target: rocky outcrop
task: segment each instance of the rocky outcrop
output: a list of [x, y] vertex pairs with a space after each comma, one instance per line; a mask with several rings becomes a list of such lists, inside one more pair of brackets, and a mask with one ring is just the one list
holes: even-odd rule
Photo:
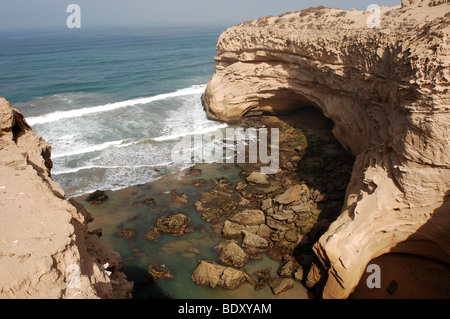
[[4, 98], [0, 98], [0, 220], [0, 281], [0, 298], [130, 298], [133, 285], [120, 270], [121, 259], [118, 253], [114, 252], [96, 235], [87, 231], [88, 225], [92, 220], [91, 214], [79, 203], [73, 200], [66, 201], [64, 193], [59, 185], [51, 179], [51, 147], [39, 136], [33, 133], [21, 113], [14, 109]]
[[370, 260], [387, 252], [401, 252], [421, 255], [450, 262], [450, 146], [450, 90], [450, 40], [450, 5], [442, 1], [417, 1], [409, 0], [394, 8], [380, 7], [380, 28], [370, 28], [367, 22], [376, 17], [377, 12], [346, 11], [338, 9], [314, 8], [275, 17], [267, 17], [242, 23], [227, 30], [221, 35], [217, 45], [216, 70], [202, 98], [209, 118], [236, 123], [243, 117], [265, 114], [283, 114], [307, 106], [314, 106], [334, 122], [333, 134], [347, 150], [356, 156], [351, 179], [346, 191], [346, 200], [340, 216], [314, 246], [315, 260], [307, 278], [307, 285], [320, 287], [324, 298], [346, 298], [353, 291]]

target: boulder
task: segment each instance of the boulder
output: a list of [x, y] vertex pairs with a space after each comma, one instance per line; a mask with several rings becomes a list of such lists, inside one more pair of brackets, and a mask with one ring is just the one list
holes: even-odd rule
[[262, 173], [256, 172], [252, 172], [246, 179], [249, 184], [258, 185], [266, 185], [270, 184], [269, 178], [268, 175]]
[[219, 260], [223, 265], [238, 267], [236, 268], [244, 267], [248, 261], [248, 256], [240, 246], [233, 240], [228, 240], [220, 243], [213, 249], [219, 253]]
[[98, 190], [88, 195], [85, 200], [91, 204], [100, 204], [108, 199], [108, 197], [104, 191], [103, 191]]
[[232, 216], [228, 218], [228, 220], [245, 226], [256, 225], [264, 224], [265, 222], [265, 214], [260, 210], [254, 210], [246, 209], [245, 211], [239, 212]]
[[152, 280], [163, 279], [161, 278], [170, 279], [175, 278], [175, 275], [168, 269], [167, 269], [165, 265], [155, 264], [151, 264], [148, 268], [148, 273], [150, 276]]
[[170, 215], [161, 217], [157, 219], [157, 229], [161, 232], [165, 233], [169, 233], [177, 235], [183, 235], [186, 230], [188, 225], [191, 221], [189, 217], [183, 214], [179, 213], [175, 213]]
[[136, 232], [131, 228], [124, 228], [126, 229], [119, 230], [119, 236], [127, 238], [134, 238], [136, 236]]
[[229, 267], [219, 265], [214, 262], [210, 261], [204, 261], [202, 260], [192, 274], [191, 278], [196, 284], [209, 286], [213, 288], [217, 286], [227, 289], [235, 289], [239, 287], [245, 280], [245, 276], [242, 271]]
[[269, 244], [267, 240], [261, 237], [246, 230], [242, 233], [244, 233], [244, 238], [242, 243], [242, 247], [247, 248], [255, 249], [260, 251], [264, 251], [268, 249], [269, 248]]
[[222, 236], [226, 238], [236, 238], [241, 236], [243, 231], [245, 230], [245, 226], [242, 225], [228, 220], [226, 220], [223, 227], [222, 232]]
[[148, 241], [153, 242], [157, 242], [159, 240], [160, 234], [159, 230], [155, 227], [153, 227], [148, 230], [148, 231], [144, 236]]
[[286, 291], [292, 288], [293, 288], [294, 282], [292, 279], [284, 278], [273, 278], [268, 281], [269, 285], [272, 289], [273, 293], [277, 295], [278, 294]]
[[294, 185], [287, 190], [276, 198], [276, 201], [281, 204], [289, 204], [295, 201], [297, 201], [301, 199], [302, 195], [302, 189], [301, 185]]

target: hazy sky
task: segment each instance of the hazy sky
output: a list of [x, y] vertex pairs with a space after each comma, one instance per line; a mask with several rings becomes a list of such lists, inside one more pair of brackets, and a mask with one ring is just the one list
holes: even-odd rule
[[67, 5], [74, 3], [79, 5], [81, 9], [81, 26], [104, 25], [140, 25], [144, 24], [153, 25], [231, 25], [248, 20], [270, 15], [278, 15], [290, 11], [298, 11], [305, 8], [322, 5], [336, 8], [365, 10], [369, 4], [373, 3], [382, 6], [394, 6], [400, 4], [401, 0], [346, 0], [338, 1], [310, 0], [303, 1], [299, 0], [176, 0], [0, 0], [0, 30], [12, 28], [32, 28], [54, 26], [65, 27], [67, 17], [71, 14], [66, 12]]

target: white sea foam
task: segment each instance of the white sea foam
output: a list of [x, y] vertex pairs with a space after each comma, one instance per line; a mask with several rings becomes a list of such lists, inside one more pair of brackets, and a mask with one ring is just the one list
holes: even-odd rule
[[52, 171], [52, 175], [58, 175], [76, 173], [83, 170], [100, 169], [130, 169], [145, 168], [149, 168], [165, 166], [172, 164], [174, 162], [169, 162], [155, 164], [147, 165], [114, 165], [110, 166], [98, 165], [92, 165], [81, 167], [66, 169], [59, 171]]
[[209, 133], [215, 131], [219, 129], [225, 128], [229, 125], [223, 123], [221, 124], [220, 124], [209, 127], [199, 130], [191, 131], [176, 133], [168, 135], [152, 138], [152, 140], [157, 141], [164, 141], [177, 139], [181, 137], [184, 137], [190, 135], [197, 135]]
[[139, 98], [97, 106], [89, 107], [67, 111], [58, 111], [39, 116], [31, 117], [27, 118], [27, 124], [32, 125], [39, 124], [57, 121], [63, 119], [78, 117], [95, 113], [106, 112], [125, 107], [145, 104], [156, 101], [163, 100], [170, 98], [189, 95], [198, 95], [203, 93], [207, 85], [203, 84], [204, 85], [194, 85], [188, 88], [178, 90], [170, 93], [160, 94], [155, 96]]
[[117, 141], [112, 141], [90, 146], [69, 152], [52, 154], [53, 159], [57, 158], [70, 156], [100, 151], [112, 146], [122, 147], [127, 146], [132, 144], [134, 143], [126, 143], [125, 140], [121, 140]]

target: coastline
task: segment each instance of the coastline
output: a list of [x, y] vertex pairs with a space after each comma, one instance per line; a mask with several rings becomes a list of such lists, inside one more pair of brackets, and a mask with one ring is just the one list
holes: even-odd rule
[[[86, 196], [73, 198], [82, 203], [94, 216], [90, 231], [101, 228], [104, 237], [111, 247], [122, 255], [125, 274], [133, 279], [138, 290], [136, 298], [142, 298], [146, 291], [152, 291], [146, 268], [151, 264], [165, 264], [175, 275], [175, 279], [157, 279], [157, 285], [170, 290], [170, 281], [192, 285], [190, 276], [197, 266], [197, 261], [206, 259], [221, 265], [219, 254], [214, 249], [219, 243], [234, 240], [243, 248], [243, 232], [232, 236], [224, 228], [224, 223], [245, 210], [265, 212], [265, 224], [270, 233], [265, 237], [269, 248], [261, 252], [244, 248], [250, 260], [243, 270], [251, 277], [234, 291], [216, 287], [211, 291], [202, 286], [198, 288], [204, 298], [269, 298], [300, 299], [315, 298], [313, 291], [305, 287], [305, 281], [312, 258], [312, 246], [332, 221], [339, 216], [345, 194], [345, 188], [350, 176], [353, 159], [340, 146], [331, 133], [332, 126], [321, 114], [307, 107], [292, 116], [246, 118], [239, 124], [245, 127], [280, 128], [280, 168], [276, 174], [269, 175], [270, 185], [253, 185], [246, 180], [252, 171], [260, 171], [261, 163], [249, 164], [203, 163], [153, 182], [117, 191], [107, 191], [108, 199], [100, 204], [90, 204], [85, 201]], [[147, 241], [144, 236], [150, 228], [155, 227], [157, 218], [175, 213], [185, 213], [191, 220], [192, 231], [176, 237], [161, 233], [156, 243]], [[272, 279], [283, 278], [293, 281], [295, 287], [275, 295], [269, 285], [257, 292], [253, 286], [259, 280], [254, 272], [268, 268]], [[308, 208], [304, 211], [296, 212], [290, 208], [294, 206], [276, 204], [276, 198], [295, 185], [304, 185], [307, 192], [301, 195]], [[188, 272], [177, 268], [177, 264], [171, 263], [170, 253], [184, 256], [179, 263], [183, 262], [190, 267]], [[131, 237], [125, 237], [118, 234], [125, 229], [133, 230]], [[281, 276], [283, 266], [294, 268]], [[193, 246], [201, 252], [193, 253], [186, 249]], [[170, 297], [170, 293], [161, 292], [157, 297]], [[213, 195], [222, 195], [220, 204]], [[291, 215], [289, 220], [282, 218], [281, 214]], [[179, 200], [183, 192], [186, 197], [184, 202]], [[293, 266], [286, 261], [292, 256]], [[177, 273], [181, 272], [184, 278], [179, 279]], [[294, 277], [297, 270], [303, 274]], [[271, 208], [266, 207], [269, 200]], [[211, 215], [211, 211], [219, 215]]]

